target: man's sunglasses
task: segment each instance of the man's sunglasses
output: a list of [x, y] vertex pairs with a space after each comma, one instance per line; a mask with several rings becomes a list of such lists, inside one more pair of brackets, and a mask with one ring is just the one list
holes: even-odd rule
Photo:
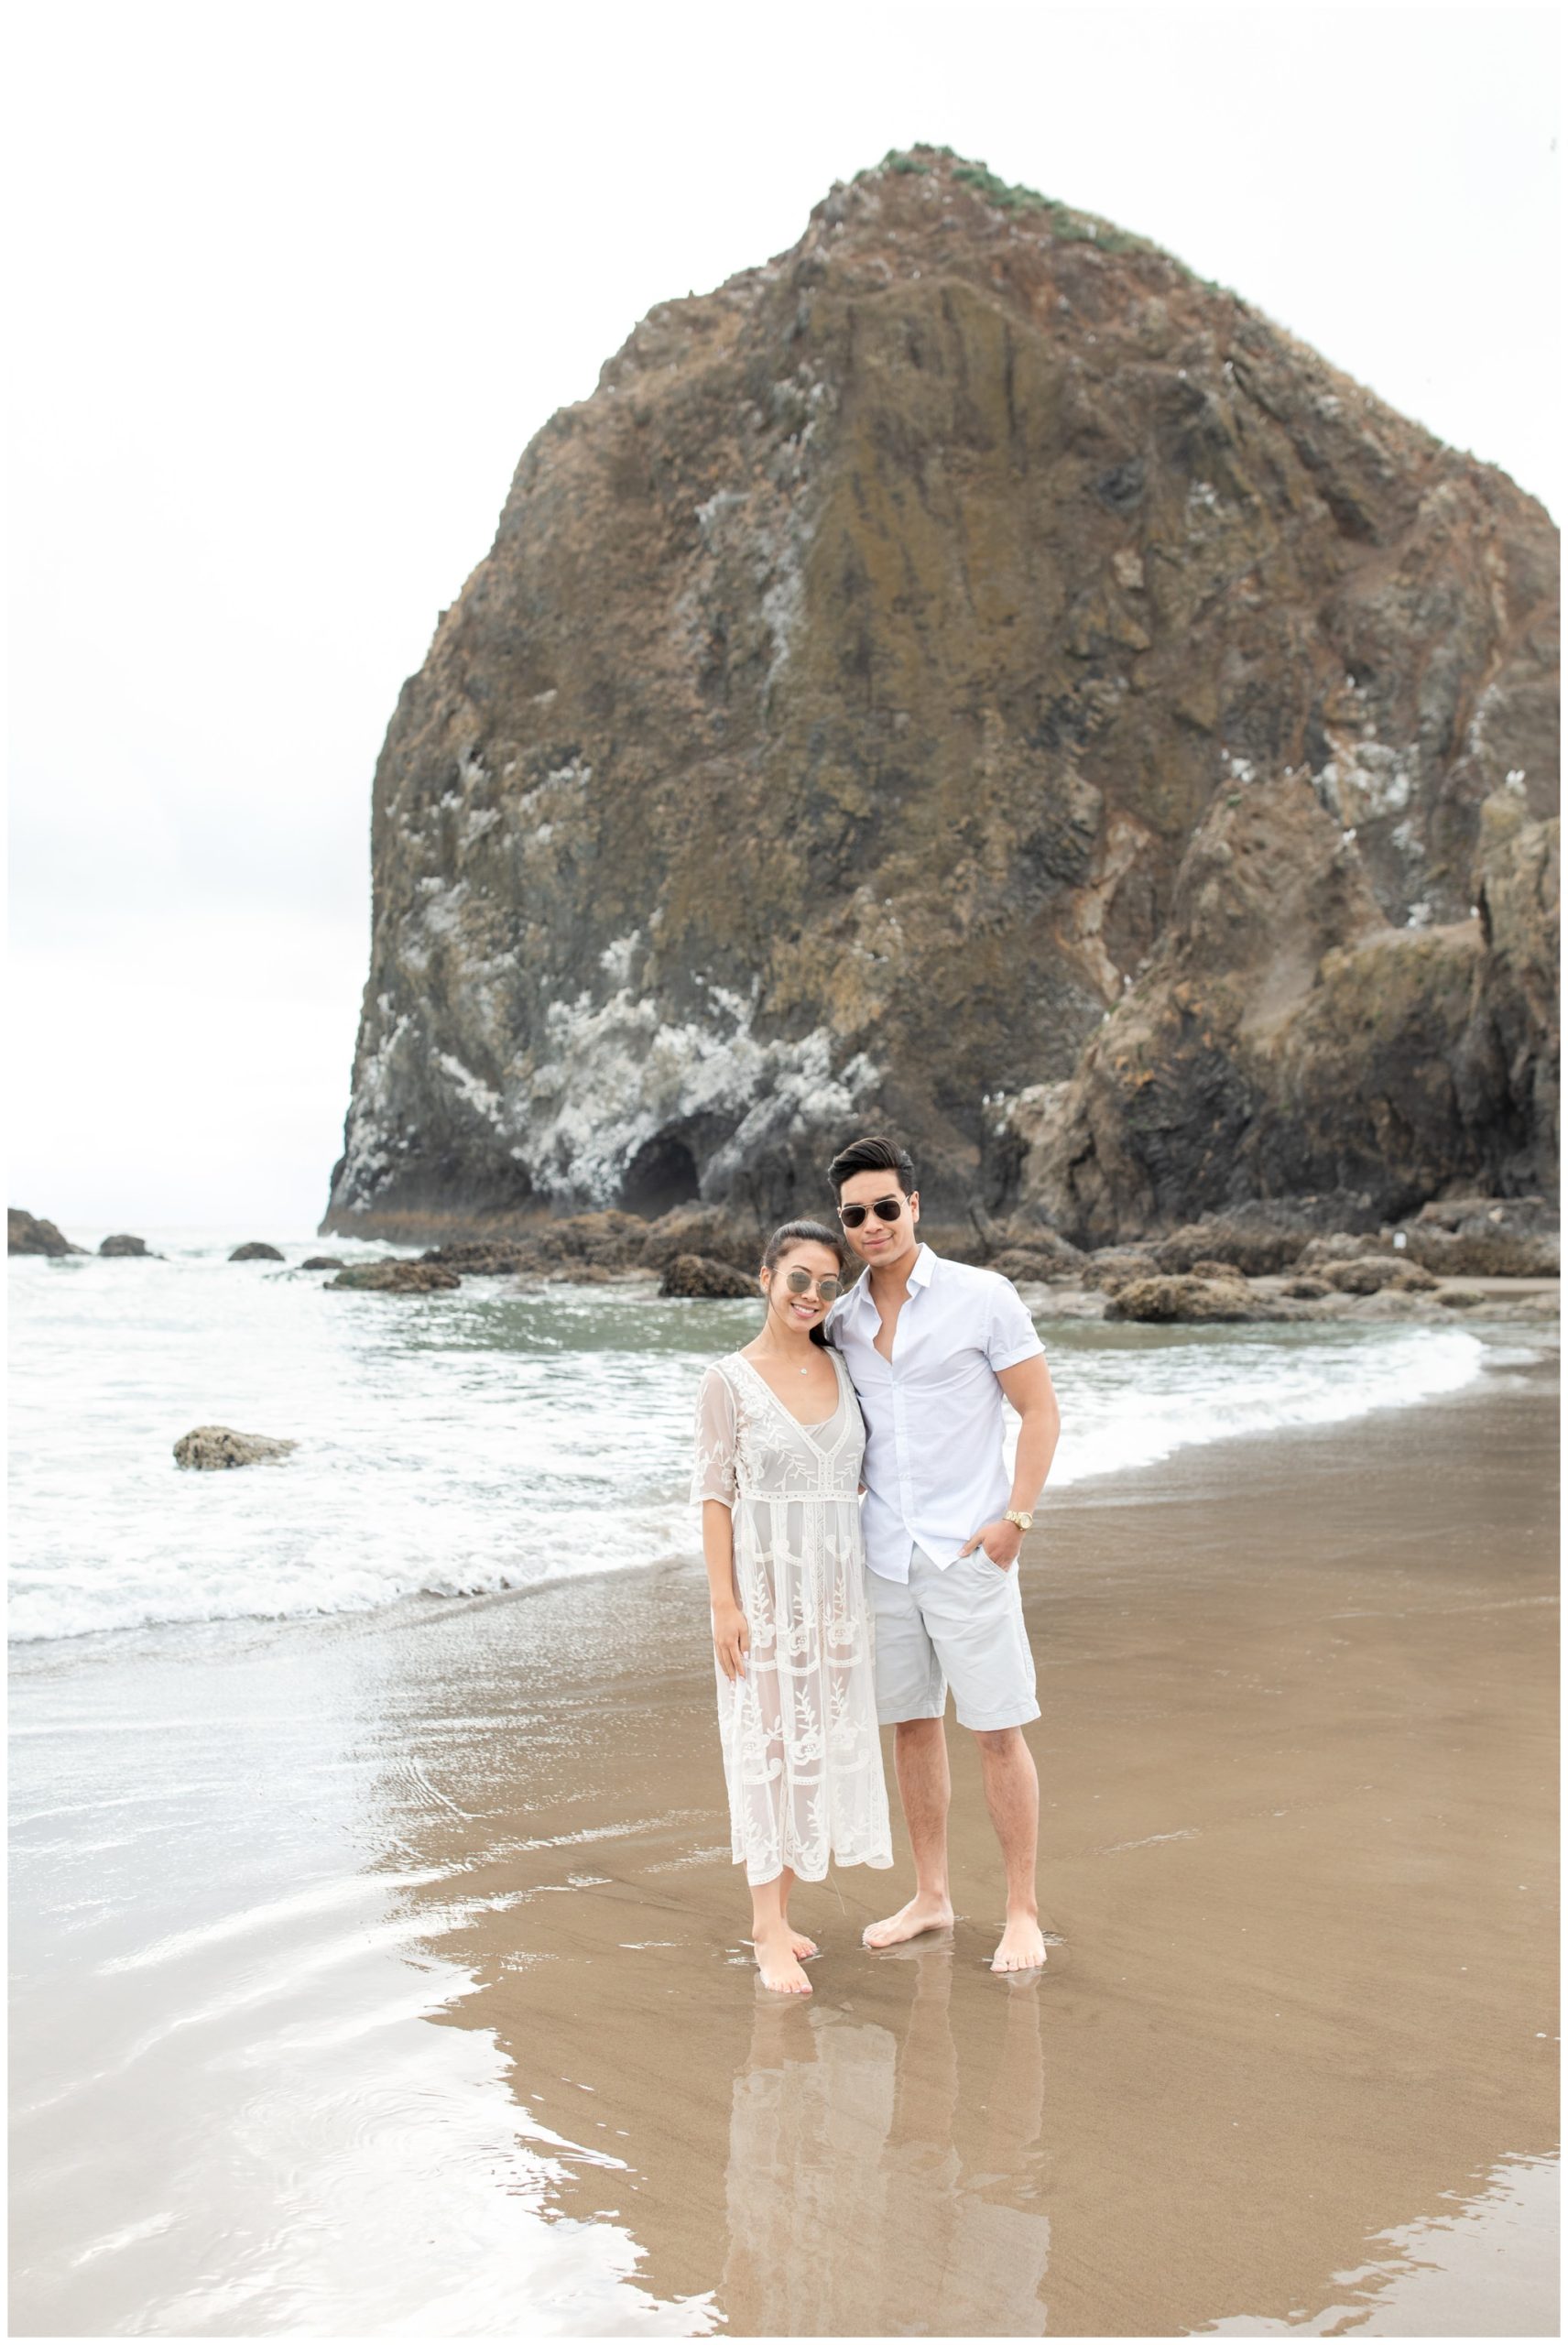
[[832, 1305], [842, 1291], [842, 1282], [837, 1277], [831, 1275], [813, 1282], [810, 1274], [800, 1268], [788, 1272], [785, 1277], [785, 1285], [793, 1295], [803, 1297], [815, 1287], [816, 1293], [824, 1305]]
[[881, 1221], [890, 1224], [898, 1221], [904, 1209], [905, 1198], [900, 1194], [885, 1196], [875, 1201], [869, 1207], [865, 1205], [854, 1203], [838, 1207], [839, 1217], [846, 1228], [857, 1228], [865, 1222], [868, 1211], [875, 1214]]

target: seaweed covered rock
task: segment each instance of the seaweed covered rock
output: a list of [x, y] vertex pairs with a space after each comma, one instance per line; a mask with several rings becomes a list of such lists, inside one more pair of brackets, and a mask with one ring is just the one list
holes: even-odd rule
[[[722, 1207], [682, 1206], [670, 1211], [648, 1227], [638, 1257], [643, 1269], [661, 1272], [681, 1255], [697, 1255], [751, 1274], [751, 1291], [755, 1291], [755, 1276], [768, 1236], [761, 1226]], [[802, 1217], [824, 1221], [826, 1207]]]
[[1187, 1275], [1156, 1275], [1120, 1282], [1111, 1290], [1105, 1311], [1107, 1319], [1151, 1322], [1220, 1322], [1247, 1320], [1269, 1315], [1241, 1278], [1235, 1276], [1214, 1280]]
[[662, 1296], [714, 1299], [737, 1299], [759, 1294], [756, 1273], [748, 1274], [729, 1264], [690, 1254], [675, 1257], [664, 1269], [659, 1291]]
[[1330, 1290], [1347, 1294], [1367, 1295], [1390, 1289], [1399, 1292], [1434, 1291], [1441, 1282], [1432, 1272], [1397, 1254], [1367, 1254], [1326, 1265], [1320, 1275]]
[[400, 1260], [354, 1265], [342, 1270], [327, 1282], [328, 1291], [342, 1290], [398, 1296], [421, 1295], [454, 1290], [463, 1283], [457, 1272], [439, 1265]]

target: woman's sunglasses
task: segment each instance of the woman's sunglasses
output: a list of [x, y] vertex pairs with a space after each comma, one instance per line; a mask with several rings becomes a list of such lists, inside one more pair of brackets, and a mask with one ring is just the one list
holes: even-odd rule
[[891, 1224], [898, 1220], [903, 1211], [905, 1200], [901, 1194], [885, 1196], [875, 1201], [869, 1207], [861, 1204], [850, 1204], [838, 1207], [839, 1218], [846, 1228], [857, 1228], [865, 1222], [868, 1210], [884, 1222]]
[[802, 1270], [798, 1269], [786, 1273], [785, 1285], [792, 1294], [802, 1297], [811, 1291], [814, 1285], [817, 1295], [824, 1305], [830, 1305], [836, 1300], [842, 1290], [842, 1282], [839, 1278], [830, 1275], [813, 1282], [810, 1274]]

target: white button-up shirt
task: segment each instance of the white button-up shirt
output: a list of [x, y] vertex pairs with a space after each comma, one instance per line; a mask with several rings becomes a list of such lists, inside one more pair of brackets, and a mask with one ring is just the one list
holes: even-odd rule
[[978, 1530], [1006, 1513], [1011, 1491], [1003, 1448], [1003, 1396], [996, 1373], [1043, 1352], [1043, 1346], [1015, 1287], [998, 1273], [938, 1257], [921, 1242], [897, 1323], [890, 1363], [875, 1348], [881, 1324], [869, 1271], [832, 1307], [826, 1337], [845, 1358], [866, 1419], [864, 1532], [867, 1566], [885, 1578], [907, 1582], [914, 1545], [944, 1569]]

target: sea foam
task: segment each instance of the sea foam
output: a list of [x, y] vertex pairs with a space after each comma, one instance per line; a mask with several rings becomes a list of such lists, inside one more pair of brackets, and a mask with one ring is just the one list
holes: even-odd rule
[[[754, 1330], [754, 1304], [659, 1301], [648, 1288], [519, 1290], [504, 1281], [469, 1281], [456, 1292], [413, 1300], [327, 1292], [322, 1276], [295, 1268], [321, 1239], [288, 1243], [286, 1265], [229, 1263], [233, 1236], [149, 1233], [164, 1261], [18, 1259], [11, 1264], [13, 1377], [11, 1638], [16, 1642], [219, 1619], [360, 1612], [406, 1597], [486, 1593], [696, 1555], [699, 1532], [687, 1495], [694, 1395], [702, 1366]], [[1041, 1321], [1064, 1415], [1053, 1489], [1149, 1465], [1201, 1442], [1329, 1423], [1455, 1391], [1481, 1373], [1487, 1347], [1469, 1328], [1342, 1324], [1160, 1329]], [[180, 1433], [213, 1421], [299, 1442], [287, 1460], [225, 1473], [180, 1472], [170, 1452]], [[332, 1240], [345, 1257], [371, 1250]]]

